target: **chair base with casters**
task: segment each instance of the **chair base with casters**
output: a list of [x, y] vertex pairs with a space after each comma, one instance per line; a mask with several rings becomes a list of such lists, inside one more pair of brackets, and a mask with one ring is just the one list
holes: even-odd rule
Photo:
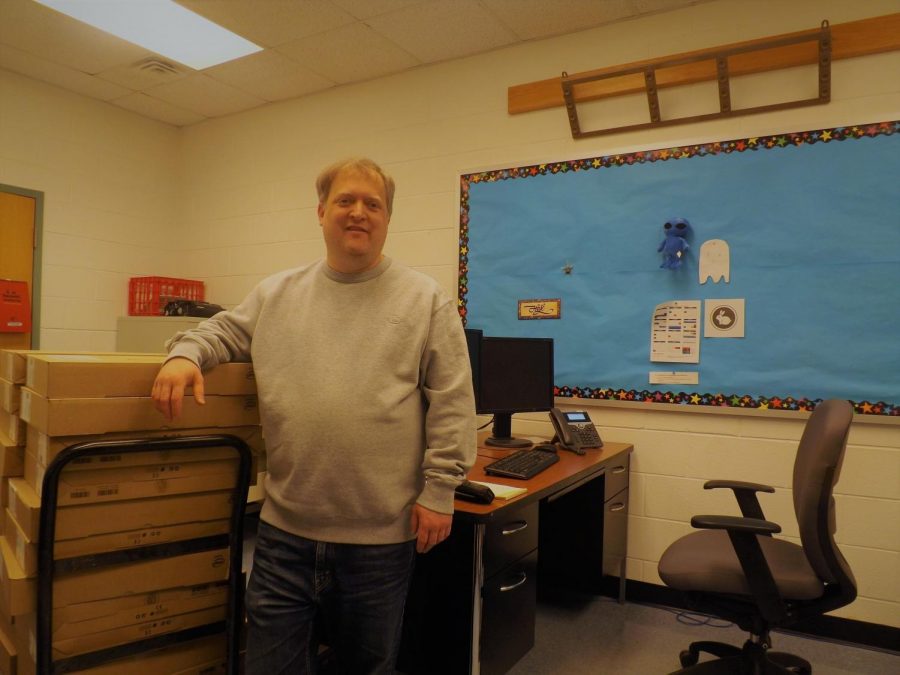
[[[854, 411], [848, 401], [832, 400], [821, 402], [812, 413], [803, 432], [794, 465], [792, 487], [794, 508], [800, 535], [800, 545], [771, 535], [781, 532], [781, 526], [765, 519], [757, 496], [759, 492], [775, 492], [773, 487], [740, 481], [708, 481], [704, 489], [727, 488], [733, 491], [742, 516], [695, 515], [690, 522], [697, 530], [673, 542], [661, 556], [658, 569], [661, 579], [669, 586], [684, 593], [689, 608], [733, 622], [752, 636], [742, 647], [711, 641], [698, 641], [680, 653], [681, 673], [736, 673], [741, 674], [812, 673], [811, 664], [798, 656], [771, 650], [770, 630], [788, 626], [849, 604], [856, 598], [856, 583], [849, 566], [834, 542], [835, 522], [833, 490], [839, 476]], [[701, 651], [715, 656], [715, 660], [699, 662]]]
[[[681, 652], [679, 656], [682, 667], [677, 673], [696, 675], [709, 674], [737, 673], [751, 675], [780, 675], [790, 673], [806, 675], [811, 674], [811, 664], [799, 656], [784, 652], [771, 651], [768, 636], [748, 639], [742, 647], [714, 641], [699, 641], [691, 643], [688, 649]], [[709, 653], [718, 659], [699, 663], [700, 653]]]

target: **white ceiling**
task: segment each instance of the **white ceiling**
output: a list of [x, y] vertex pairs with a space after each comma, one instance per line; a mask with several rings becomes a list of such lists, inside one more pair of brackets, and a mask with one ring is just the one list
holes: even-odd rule
[[527, 41], [578, 31], [644, 14], [662, 12], [711, 0], [176, 0], [183, 5], [265, 48], [261, 52], [199, 71], [166, 59], [150, 51], [86, 25], [30, 0], [0, 0], [0, 67], [136, 112], [175, 126], [183, 126], [349, 83], [371, 79], [424, 65], [480, 53]]

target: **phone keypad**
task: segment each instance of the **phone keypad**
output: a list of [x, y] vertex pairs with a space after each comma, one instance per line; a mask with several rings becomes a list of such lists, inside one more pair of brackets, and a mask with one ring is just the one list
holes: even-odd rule
[[602, 447], [602, 443], [598, 433], [594, 425], [589, 423], [581, 425], [583, 424], [572, 425], [577, 433], [579, 442], [582, 447], [587, 447], [591, 448], [598, 447]]

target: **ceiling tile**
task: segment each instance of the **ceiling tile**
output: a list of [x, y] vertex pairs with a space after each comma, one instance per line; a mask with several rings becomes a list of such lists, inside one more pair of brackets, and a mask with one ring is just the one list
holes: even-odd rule
[[136, 91], [123, 97], [110, 101], [110, 103], [139, 114], [154, 119], [176, 126], [184, 126], [202, 121], [206, 118], [198, 113], [183, 109], [161, 100]]
[[516, 42], [516, 36], [497, 19], [474, 0], [460, 0], [451, 3], [437, 2], [418, 4], [392, 13], [370, 18], [366, 23], [370, 26], [424, 63], [430, 63], [488, 51]]
[[308, 69], [299, 63], [273, 50], [265, 50], [254, 54], [207, 69], [203, 72], [212, 78], [243, 90], [268, 101], [276, 101], [304, 95], [329, 88], [335, 85], [337, 81], [324, 78]]
[[246, 110], [264, 104], [264, 100], [211, 78], [201, 73], [195, 73], [176, 81], [149, 89], [145, 93], [184, 109], [196, 112], [206, 117], [217, 117]]
[[130, 90], [115, 84], [64, 66], [48, 61], [0, 43], [0, 67], [89, 97], [106, 101], [130, 93]]
[[328, 30], [355, 21], [354, 17], [327, 0], [176, 0], [180, 4], [226, 28], [264, 47], [273, 47], [297, 38]]
[[152, 53], [145, 49], [75, 20], [30, 0], [0, 0], [0, 42], [83, 73], [94, 74], [121, 64], [135, 61]]
[[332, 80], [340, 84], [374, 78], [416, 66], [420, 63], [417, 59], [363, 23], [357, 23], [281, 45], [277, 50], [281, 53]]
[[[565, 11], [560, 11], [560, 3], [552, 0], [482, 0], [482, 4], [519, 37], [526, 40], [557, 35], [585, 30], [601, 24], [620, 20], [633, 13], [632, 0], [565, 0]], [[685, 0], [675, 0], [684, 4]]]
[[394, 12], [400, 9], [432, 0], [332, 0], [333, 4], [337, 5], [353, 16], [359, 19], [365, 19], [383, 14]]
[[[717, 0], [176, 0], [182, 4], [267, 48], [262, 52], [199, 72], [78, 22], [31, 0], [0, 0], [0, 67], [97, 99], [105, 100], [148, 117], [179, 126], [252, 108], [273, 101], [302, 96], [342, 83], [372, 79], [420, 65], [480, 53], [526, 40], [565, 34], [633, 16], [668, 11]], [[164, 65], [142, 69], [138, 66], [147, 58], [174, 65], [176, 73], [168, 73]]]
[[658, 12], [669, 11], [687, 6], [712, 1], [710, 0], [631, 0], [636, 14], [653, 13]]

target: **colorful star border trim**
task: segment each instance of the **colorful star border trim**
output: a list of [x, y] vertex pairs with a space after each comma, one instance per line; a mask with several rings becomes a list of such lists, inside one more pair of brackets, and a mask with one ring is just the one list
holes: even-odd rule
[[[635, 402], [642, 403], [657, 403], [766, 410], [801, 411], [811, 412], [824, 399], [797, 399], [790, 397], [769, 397], [732, 394], [635, 390], [563, 386], [554, 388], [555, 397]], [[900, 416], [900, 407], [884, 402], [850, 401], [857, 414], [874, 415]]]
[[[465, 325], [467, 317], [469, 233], [469, 189], [472, 184], [529, 178], [534, 176], [609, 168], [738, 152], [748, 152], [890, 135], [900, 132], [900, 120], [755, 137], [676, 147], [501, 169], [460, 175], [460, 208], [458, 286], [458, 311]], [[738, 408], [812, 411], [821, 400], [740, 395], [704, 394], [680, 392], [646, 391], [563, 386], [555, 388], [555, 396], [566, 397]], [[900, 416], [900, 407], [885, 402], [851, 401], [857, 414]]]

